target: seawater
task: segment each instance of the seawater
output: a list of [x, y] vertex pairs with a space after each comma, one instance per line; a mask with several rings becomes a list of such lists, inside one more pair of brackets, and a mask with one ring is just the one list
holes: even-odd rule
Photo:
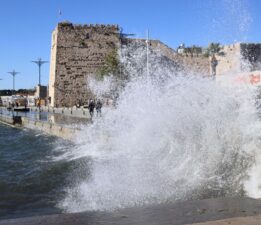
[[28, 130], [22, 129], [16, 129], [6, 126], [0, 124], [0, 218], [11, 218], [45, 214], [58, 213], [62, 211], [57, 206], [58, 201], [64, 197], [64, 187], [70, 184], [73, 171], [77, 171], [79, 164], [69, 161], [65, 161], [53, 162], [52, 157], [59, 155], [61, 151], [72, 147], [71, 143], [52, 137]]

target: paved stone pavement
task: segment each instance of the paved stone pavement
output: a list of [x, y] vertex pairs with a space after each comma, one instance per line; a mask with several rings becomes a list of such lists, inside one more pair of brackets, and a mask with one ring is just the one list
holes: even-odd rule
[[221, 225], [233, 224], [242, 225], [261, 225], [261, 199], [257, 200], [246, 198], [220, 198], [216, 199], [197, 200], [175, 203], [161, 204], [143, 207], [135, 207], [121, 210], [114, 212], [87, 212], [67, 214], [62, 214], [42, 216], [25, 218], [5, 220], [0, 221], [0, 225], [46, 225], [44, 224], [53, 225], [131, 225], [186, 225], [184, 224]]
[[[194, 223], [193, 225], [261, 225], [261, 215], [256, 216], [242, 217], [241, 217], [229, 219], [213, 221], [206, 222], [200, 223]], [[188, 225], [192, 225], [193, 224], [186, 224]]]

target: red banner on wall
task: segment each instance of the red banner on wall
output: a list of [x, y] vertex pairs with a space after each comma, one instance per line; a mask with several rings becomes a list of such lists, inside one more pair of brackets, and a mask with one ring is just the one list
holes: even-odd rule
[[259, 74], [256, 75], [252, 74], [249, 76], [250, 80], [251, 85], [252, 84], [256, 84], [260, 83], [260, 74]]

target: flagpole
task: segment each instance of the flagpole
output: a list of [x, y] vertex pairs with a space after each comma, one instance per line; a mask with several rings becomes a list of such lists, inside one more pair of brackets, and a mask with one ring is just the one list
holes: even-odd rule
[[61, 22], [62, 14], [62, 12], [60, 8], [58, 10], [58, 23]]

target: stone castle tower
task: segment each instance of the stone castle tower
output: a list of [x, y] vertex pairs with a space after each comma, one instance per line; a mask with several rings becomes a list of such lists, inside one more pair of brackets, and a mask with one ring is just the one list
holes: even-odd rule
[[69, 107], [75, 105], [79, 101], [86, 101], [91, 95], [87, 88], [86, 83], [87, 76], [91, 74], [95, 74], [99, 68], [103, 65], [106, 55], [118, 48], [120, 44], [119, 35], [119, 27], [116, 25], [77, 25], [67, 22], [61, 22], [55, 29], [52, 34], [51, 58], [50, 61], [50, 70], [49, 89], [50, 105], [54, 107]]
[[261, 70], [261, 44], [259, 43], [236, 43], [234, 44], [223, 46], [225, 47], [221, 50], [224, 52], [224, 56], [217, 56], [218, 63], [217, 68], [217, 76], [219, 76], [231, 74], [236, 74], [244, 72], [248, 72], [257, 70]]

